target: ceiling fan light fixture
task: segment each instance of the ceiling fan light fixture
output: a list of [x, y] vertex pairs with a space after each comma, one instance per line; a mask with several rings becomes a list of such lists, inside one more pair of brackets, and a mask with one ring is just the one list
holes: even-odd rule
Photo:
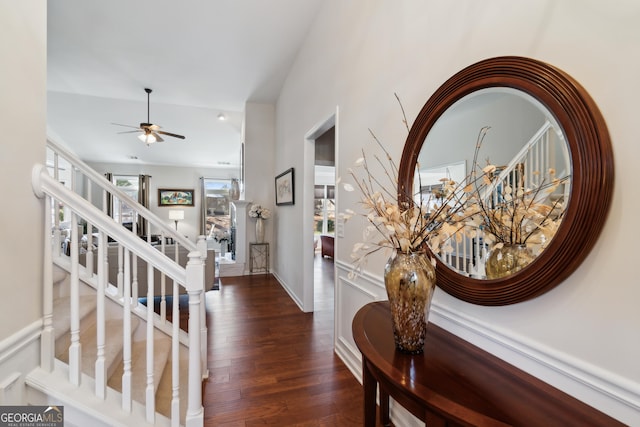
[[149, 145], [156, 142], [157, 141], [155, 136], [151, 133], [147, 133], [149, 134], [142, 134], [137, 137], [140, 139], [140, 140], [148, 145]]

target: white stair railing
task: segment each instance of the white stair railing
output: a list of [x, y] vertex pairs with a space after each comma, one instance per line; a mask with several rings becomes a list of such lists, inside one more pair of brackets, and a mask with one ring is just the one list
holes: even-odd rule
[[[174, 327], [172, 331], [172, 348], [179, 348], [180, 342], [178, 302], [180, 287], [189, 295], [189, 331], [188, 335], [189, 371], [186, 394], [187, 408], [185, 423], [187, 427], [203, 426], [203, 415], [201, 385], [204, 373], [202, 358], [207, 353], [202, 341], [204, 306], [201, 302], [204, 286], [204, 262], [199, 250], [190, 250], [186, 267], [182, 267], [107, 215], [81, 196], [61, 184], [48, 174], [45, 165], [36, 165], [33, 170], [32, 183], [36, 196], [47, 200], [46, 206], [50, 208], [61, 203], [71, 214], [70, 264], [71, 278], [70, 286], [71, 344], [69, 351], [69, 381], [76, 386], [80, 384], [82, 369], [82, 347], [79, 341], [80, 320], [79, 315], [79, 280], [80, 272], [79, 253], [80, 241], [77, 224], [80, 217], [98, 231], [97, 296], [97, 354], [95, 362], [96, 396], [104, 399], [106, 387], [104, 325], [105, 321], [104, 298], [108, 281], [107, 241], [111, 236], [123, 250], [123, 286], [121, 298], [123, 307], [124, 351], [123, 361], [125, 366], [122, 393], [122, 406], [125, 411], [131, 411], [131, 312], [131, 256], [138, 257], [145, 261], [149, 267], [149, 289], [146, 320], [148, 327], [146, 336], [147, 348], [147, 364], [152, 366], [155, 355], [153, 351], [154, 334], [153, 287], [153, 272], [155, 268], [174, 282]], [[50, 370], [53, 365], [54, 352], [52, 342], [54, 334], [51, 320], [53, 313], [51, 301], [45, 301], [42, 360], [42, 366]], [[171, 414], [172, 424], [176, 426], [180, 424], [179, 404], [181, 392], [179, 384], [179, 356], [175, 355], [172, 365], [172, 393]], [[153, 424], [156, 412], [154, 391], [156, 380], [153, 371], [147, 371], [146, 410], [147, 421]], [[52, 247], [58, 252], [59, 242], [50, 228], [45, 234], [49, 240], [45, 245], [45, 262], [53, 260]], [[45, 298], [52, 300], [52, 280], [47, 276], [44, 293]], [[87, 269], [85, 263], [84, 271], [93, 276], [93, 271]], [[52, 220], [48, 219], [45, 224], [50, 226]]]
[[[208, 255], [205, 239], [200, 235], [197, 245], [178, 233], [163, 220], [122, 191], [85, 163], [72, 152], [49, 137], [47, 143], [47, 148], [51, 151], [53, 158], [52, 166], [54, 179], [59, 180], [61, 159], [67, 163], [67, 167], [71, 169], [71, 187], [75, 192], [76, 181], [81, 180], [85, 185], [85, 199], [92, 203], [92, 188], [96, 187], [102, 190], [102, 212], [107, 213], [107, 200], [118, 201], [119, 210], [124, 203], [131, 208], [137, 216], [145, 220], [147, 224], [147, 240], [152, 235], [152, 228], [158, 232], [162, 243], [161, 248], [164, 254], [165, 242], [167, 238], [172, 239], [175, 245], [177, 262], [177, 251], [179, 246], [183, 247], [189, 252], [198, 251], [204, 263]], [[202, 358], [201, 363], [204, 375], [208, 377], [206, 352], [207, 346], [207, 331], [205, 319], [205, 309], [203, 304], [201, 311], [201, 327]], [[86, 265], [90, 272], [93, 265], [93, 233], [87, 232], [87, 246]], [[54, 239], [56, 243], [54, 247], [54, 255], [60, 254], [61, 249], [61, 241], [59, 216], [55, 215]], [[161, 290], [160, 313], [162, 322], [166, 322], [165, 276], [161, 273]], [[123, 261], [122, 247], [118, 248], [118, 270], [117, 283], [119, 295], [122, 295]], [[137, 260], [134, 256], [133, 265], [134, 276], [132, 284], [132, 295], [134, 299], [134, 305], [137, 305], [138, 290], [137, 273]], [[93, 224], [87, 220], [87, 230], [93, 230]], [[119, 219], [123, 218], [120, 211]]]
[[[505, 185], [519, 185], [524, 188], [534, 188], [542, 184], [541, 177], [545, 177], [550, 169], [555, 169], [562, 175], [568, 174], [570, 170], [570, 158], [563, 135], [549, 120], [542, 125], [519, 151], [484, 190], [480, 197], [490, 205], [490, 201], [499, 202], [502, 196], [501, 192]], [[472, 277], [485, 278], [485, 261], [487, 254], [487, 249], [483, 241], [483, 232], [479, 229], [474, 239], [464, 237], [458, 241], [454, 239], [450, 239], [453, 250], [444, 254], [444, 262], [460, 273]], [[563, 197], [568, 198], [569, 186], [565, 184]], [[558, 158], [564, 159], [564, 163], [559, 163]]]

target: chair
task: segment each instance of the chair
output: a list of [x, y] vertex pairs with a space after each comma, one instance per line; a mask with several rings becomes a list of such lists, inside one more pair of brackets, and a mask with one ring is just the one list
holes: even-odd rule
[[321, 253], [323, 257], [327, 256], [333, 258], [334, 258], [334, 237], [332, 236], [327, 235], [323, 235], [319, 238], [321, 238]]

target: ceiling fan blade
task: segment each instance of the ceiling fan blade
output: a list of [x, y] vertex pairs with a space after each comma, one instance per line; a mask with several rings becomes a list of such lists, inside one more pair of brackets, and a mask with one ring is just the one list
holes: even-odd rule
[[110, 124], [115, 125], [127, 127], [136, 129], [140, 129], [138, 128], [140, 127], [136, 126], [129, 125], [116, 123], [112, 123]]
[[176, 138], [183, 139], [185, 139], [185, 136], [176, 134], [163, 131], [157, 131], [157, 133], [169, 136]]
[[156, 138], [156, 142], [162, 142], [165, 140], [159, 136], [158, 133], [152, 131], [151, 134], [152, 135]]
[[117, 134], [134, 133], [141, 132], [142, 130], [140, 129], [136, 129], [138, 130], [126, 131], [117, 132]]
[[150, 126], [148, 126], [149, 129], [153, 131], [156, 131], [160, 129], [162, 127], [158, 126], [160, 125], [150, 124]]

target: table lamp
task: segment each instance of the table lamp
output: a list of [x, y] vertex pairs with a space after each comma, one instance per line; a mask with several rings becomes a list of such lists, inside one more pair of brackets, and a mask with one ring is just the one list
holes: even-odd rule
[[184, 210], [170, 210], [169, 213], [169, 219], [171, 219], [175, 221], [176, 232], [177, 230], [178, 232], [178, 221], [184, 219]]

